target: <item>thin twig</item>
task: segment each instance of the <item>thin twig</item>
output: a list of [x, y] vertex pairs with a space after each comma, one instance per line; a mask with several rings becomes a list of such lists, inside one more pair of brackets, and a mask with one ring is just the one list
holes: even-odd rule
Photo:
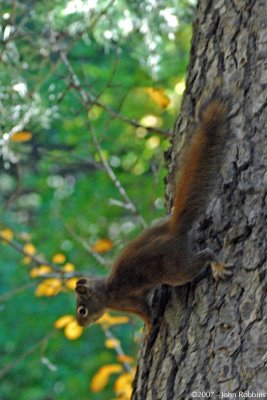
[[123, 202], [116, 199], [110, 198], [109, 201], [109, 205], [114, 206], [115, 206], [125, 209], [129, 211], [129, 205]]
[[129, 197], [126, 191], [117, 177], [114, 172], [107, 160], [105, 158], [101, 147], [96, 137], [96, 135], [93, 126], [88, 122], [88, 126], [90, 130], [97, 152], [103, 165], [105, 170], [119, 192], [122, 198], [124, 199], [128, 209], [135, 215], [137, 216], [142, 226], [146, 229], [147, 225], [145, 221], [141, 215], [139, 215], [136, 207]]
[[[121, 346], [118, 342], [114, 348], [114, 349], [119, 357], [121, 357], [125, 356], [125, 354]], [[117, 342], [118, 340], [112, 333], [109, 329], [107, 329], [103, 328], [105, 335], [108, 339], [111, 339]], [[122, 363], [126, 371], [131, 372], [132, 370], [132, 368], [130, 364], [126, 361], [122, 361]]]
[[112, 118], [115, 118], [123, 122], [131, 125], [138, 128], [143, 128], [150, 132], [154, 132], [162, 134], [166, 137], [170, 137], [171, 132], [163, 130], [159, 128], [153, 127], [146, 127], [135, 120], [129, 118], [122, 115], [118, 112], [113, 110], [98, 100], [96, 97], [89, 93], [85, 92], [81, 85], [79, 78], [78, 78], [64, 52], [59, 50], [60, 57], [67, 68], [70, 74], [73, 83], [73, 87], [78, 90], [82, 99], [83, 103], [87, 108], [92, 105], [98, 106], [108, 113]]
[[11, 247], [15, 249], [16, 251], [29, 258], [39, 266], [44, 265], [51, 267], [53, 270], [61, 274], [65, 272], [61, 270], [58, 267], [51, 263], [47, 262], [44, 260], [33, 254], [29, 254], [27, 251], [26, 252], [22, 246], [13, 240], [6, 239], [0, 232], [0, 240], [4, 241], [7, 244]]
[[74, 271], [70, 272], [61, 271], [61, 273], [55, 272], [50, 272], [41, 274], [35, 278], [38, 279], [44, 280], [42, 279], [56, 278], [64, 280], [72, 278], [77, 278], [85, 276], [87, 276], [91, 278], [95, 278], [97, 276], [87, 273], [78, 271]]
[[171, 136], [171, 131], [166, 131], [162, 129], [155, 127], [149, 126], [147, 127], [141, 124], [136, 120], [134, 119], [130, 119], [117, 111], [115, 111], [97, 99], [97, 98], [91, 95], [89, 96], [90, 100], [90, 103], [97, 106], [101, 108], [106, 112], [113, 118], [117, 119], [123, 122], [131, 125], [137, 128], [142, 128], [146, 130], [147, 132], [152, 133], [158, 133], [168, 138]]
[[31, 281], [26, 284], [16, 288], [0, 296], [0, 302], [3, 302], [8, 300], [14, 296], [27, 290], [35, 286], [35, 282], [33, 282]]
[[[4, 241], [7, 244], [21, 254], [29, 258], [38, 265], [41, 266], [45, 265], [51, 268], [53, 272], [46, 273], [42, 274], [36, 278], [44, 279], [51, 278], [65, 279], [69, 279], [75, 277], [79, 277], [86, 276], [95, 277], [90, 274], [78, 271], [73, 271], [69, 272], [65, 271], [64, 270], [59, 268], [52, 263], [47, 262], [34, 255], [32, 255], [26, 252], [23, 248], [23, 247], [13, 240], [10, 240], [6, 239], [0, 232], [0, 240]], [[1, 301], [1, 296], [0, 299]]]
[[65, 227], [69, 234], [78, 242], [82, 245], [84, 249], [98, 261], [100, 265], [106, 267], [110, 265], [105, 259], [91, 249], [93, 248], [88, 244], [86, 240], [81, 237], [67, 224], [65, 224]]
[[[111, 179], [122, 197], [128, 205], [130, 211], [139, 218], [140, 222], [143, 227], [146, 227], [147, 225], [142, 216], [138, 214], [136, 207], [129, 197], [126, 191], [119, 180], [111, 167], [105, 158], [103, 152], [99, 143], [92, 125], [89, 121], [87, 121], [88, 127], [92, 137], [95, 146], [99, 156], [102, 164], [108, 175]], [[63, 62], [67, 68], [74, 86], [80, 95], [83, 104], [86, 110], [90, 107], [90, 103], [94, 102], [91, 95], [86, 93], [82, 87], [80, 81], [78, 77], [75, 73], [65, 53], [60, 50], [60, 56]]]
[[21, 188], [21, 181], [20, 164], [18, 163], [13, 164], [13, 165], [15, 172], [16, 183], [15, 186], [14, 190], [9, 197], [5, 203], [4, 207], [3, 208], [3, 214], [7, 212], [10, 206], [16, 199], [19, 195]]
[[0, 379], [4, 377], [7, 374], [22, 361], [26, 358], [33, 353], [55, 334], [58, 331], [54, 330], [50, 332], [44, 337], [32, 346], [19, 356], [16, 356], [16, 360], [10, 363], [5, 365], [5, 367], [0, 370]]

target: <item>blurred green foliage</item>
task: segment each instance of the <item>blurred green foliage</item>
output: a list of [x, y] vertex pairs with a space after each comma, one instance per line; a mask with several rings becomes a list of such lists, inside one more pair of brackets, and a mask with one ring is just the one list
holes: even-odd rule
[[[110, 115], [106, 110], [93, 104], [85, 107], [61, 54], [66, 56], [84, 91], [101, 103], [131, 120], [142, 122], [146, 116], [154, 116], [161, 129], [170, 130], [177, 115], [182, 92], [176, 87], [183, 84], [189, 54], [194, 1], [156, 0], [95, 0], [17, 1], [1, 0], [0, 41], [1, 58], [0, 79], [0, 169], [1, 229], [11, 228], [20, 243], [26, 235], [48, 262], [56, 253], [63, 252], [79, 271], [103, 274], [108, 272], [70, 233], [66, 225], [90, 245], [105, 237], [112, 241], [114, 249], [103, 256], [108, 265], [123, 246], [142, 229], [138, 217], [117, 203], [124, 201], [102, 165], [88, 126], [90, 119], [104, 155], [141, 216], [150, 224], [165, 215], [163, 179], [165, 175], [163, 153], [168, 147], [168, 140], [163, 134], [145, 131]], [[0, 332], [1, 353], [0, 372], [10, 365], [10, 370], [3, 376], [0, 388], [0, 400], [20, 399], [31, 400], [111, 399], [114, 395], [111, 382], [103, 393], [89, 393], [90, 380], [100, 366], [116, 362], [115, 352], [104, 348], [105, 336], [98, 325], [91, 327], [76, 341], [69, 341], [58, 331], [39, 346], [35, 347], [53, 328], [54, 321], [62, 315], [74, 313], [74, 294], [67, 292], [48, 298], [34, 296], [35, 282], [29, 275], [29, 265], [22, 265], [22, 255], [7, 245], [1, 243], [0, 294], [1, 327]], [[134, 356], [137, 350], [140, 323], [133, 318], [132, 324], [113, 327], [112, 331], [121, 341], [126, 354]], [[171, 101], [167, 108], [159, 106], [144, 88], [163, 89]], [[33, 139], [26, 142], [11, 141], [12, 134], [18, 131], [30, 131]], [[16, 293], [17, 287], [26, 288]]]

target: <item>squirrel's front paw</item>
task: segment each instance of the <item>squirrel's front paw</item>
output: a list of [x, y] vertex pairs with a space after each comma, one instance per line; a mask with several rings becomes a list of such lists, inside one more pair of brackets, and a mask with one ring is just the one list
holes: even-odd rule
[[220, 263], [216, 261], [212, 262], [211, 263], [211, 267], [213, 276], [216, 281], [220, 280], [224, 280], [229, 277], [233, 275], [234, 271], [234, 264], [230, 264]]

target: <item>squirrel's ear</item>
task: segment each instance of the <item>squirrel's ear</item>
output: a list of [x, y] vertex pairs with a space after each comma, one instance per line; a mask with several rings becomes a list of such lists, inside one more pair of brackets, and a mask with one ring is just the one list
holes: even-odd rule
[[88, 280], [86, 278], [82, 278], [78, 280], [76, 284], [77, 285], [84, 285], [84, 286], [88, 285]]
[[77, 294], [84, 295], [87, 293], [87, 287], [82, 284], [79, 284], [77, 283], [75, 290]]
[[82, 278], [77, 281], [75, 290], [77, 294], [81, 295], [82, 296], [89, 295], [93, 293], [93, 289], [92, 285], [90, 281], [90, 279], [86, 278]]

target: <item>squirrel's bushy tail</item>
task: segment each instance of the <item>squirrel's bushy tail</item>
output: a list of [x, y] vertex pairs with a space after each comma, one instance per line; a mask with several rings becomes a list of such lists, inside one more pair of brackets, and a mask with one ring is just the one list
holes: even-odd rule
[[200, 125], [193, 135], [187, 151], [180, 171], [177, 176], [174, 203], [174, 211], [171, 218], [170, 224], [173, 231], [188, 231], [196, 220], [206, 210], [210, 195], [216, 185], [221, 166], [221, 162], [225, 141], [228, 131], [228, 105], [223, 100], [215, 98], [211, 100], [203, 110], [200, 120]]

